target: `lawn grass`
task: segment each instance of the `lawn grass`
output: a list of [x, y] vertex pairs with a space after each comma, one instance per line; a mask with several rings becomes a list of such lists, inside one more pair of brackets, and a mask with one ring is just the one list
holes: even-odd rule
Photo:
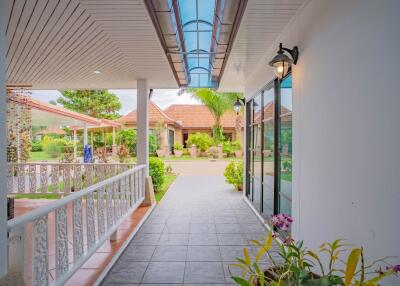
[[38, 161], [51, 161], [56, 162], [60, 160], [61, 156], [55, 158], [51, 158], [45, 151], [42, 151], [38, 152], [32, 152], [30, 153], [30, 157], [29, 161], [31, 162]]
[[161, 200], [165, 194], [168, 190], [171, 185], [175, 180], [177, 177], [177, 175], [173, 174], [166, 174], [164, 182], [158, 192], [155, 192], [155, 198], [157, 202], [161, 201]]

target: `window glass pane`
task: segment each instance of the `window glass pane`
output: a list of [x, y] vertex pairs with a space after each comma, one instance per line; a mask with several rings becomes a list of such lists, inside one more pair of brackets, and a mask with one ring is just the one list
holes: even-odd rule
[[263, 137], [264, 140], [263, 145], [263, 189], [263, 215], [268, 218], [274, 214], [274, 146], [274, 133], [275, 123], [274, 114], [275, 106], [274, 95], [274, 91], [273, 87], [272, 87], [264, 91], [263, 108], [263, 126], [264, 124]]
[[280, 121], [280, 159], [281, 163], [280, 166], [280, 212], [291, 215], [292, 189], [292, 76], [290, 75], [283, 80], [281, 84], [281, 98]]
[[253, 119], [254, 123], [253, 128], [254, 135], [253, 141], [254, 139], [253, 151], [254, 169], [253, 178], [254, 176], [253, 187], [253, 193], [254, 191], [253, 200], [254, 206], [258, 209], [260, 209], [261, 205], [262, 179], [262, 128], [261, 123], [262, 111], [261, 113], [262, 107], [262, 95], [260, 94], [254, 98], [253, 103], [253, 108], [254, 112]]

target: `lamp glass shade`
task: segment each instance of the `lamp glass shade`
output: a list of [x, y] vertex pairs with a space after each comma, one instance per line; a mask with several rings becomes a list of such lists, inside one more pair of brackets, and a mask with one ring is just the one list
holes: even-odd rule
[[280, 79], [281, 79], [286, 76], [290, 67], [290, 62], [282, 61], [277, 62], [273, 63], [273, 70], [276, 76]]
[[239, 100], [237, 100], [234, 105], [234, 109], [237, 114], [240, 112], [242, 105]]

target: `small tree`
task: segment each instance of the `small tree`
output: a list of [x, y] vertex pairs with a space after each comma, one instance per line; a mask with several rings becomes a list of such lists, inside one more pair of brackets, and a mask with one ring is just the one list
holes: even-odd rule
[[200, 151], [204, 152], [208, 150], [211, 145], [212, 147], [213, 143], [214, 143], [212, 138], [206, 133], [201, 133], [197, 132], [189, 135], [187, 142], [188, 145], [196, 145], [196, 146]]
[[119, 99], [116, 95], [112, 93], [107, 90], [64, 90], [61, 97], [57, 99], [57, 103], [68, 109], [84, 114], [98, 118], [115, 119], [120, 117], [120, 114], [118, 112], [121, 108], [121, 103]]
[[235, 188], [235, 189], [239, 191], [243, 189], [243, 174], [244, 170], [243, 163], [242, 161], [231, 161], [226, 167], [224, 175], [227, 183], [232, 184]]

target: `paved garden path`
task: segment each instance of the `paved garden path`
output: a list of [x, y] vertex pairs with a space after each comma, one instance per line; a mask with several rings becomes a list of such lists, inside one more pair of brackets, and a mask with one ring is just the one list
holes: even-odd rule
[[[144, 224], [106, 278], [103, 285], [166, 284], [229, 284], [233, 283], [227, 266], [243, 255], [243, 247], [248, 246], [249, 239], [260, 239], [265, 237], [266, 231], [242, 198], [242, 193], [234, 191], [232, 187], [224, 182], [224, 176], [192, 176], [188, 175], [178, 177], [164, 198]], [[255, 249], [250, 247], [250, 252], [254, 255]]]

